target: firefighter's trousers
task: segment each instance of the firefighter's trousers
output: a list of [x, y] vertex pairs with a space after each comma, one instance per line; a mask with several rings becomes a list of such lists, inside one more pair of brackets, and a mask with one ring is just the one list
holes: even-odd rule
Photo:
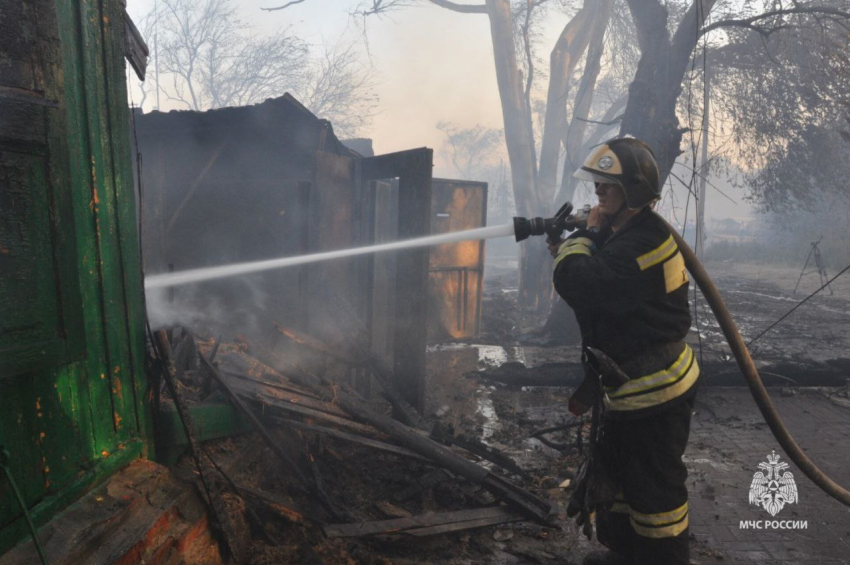
[[682, 458], [689, 436], [691, 413], [694, 400], [693, 396], [657, 414], [630, 421], [618, 421], [608, 418], [604, 423], [602, 449], [615, 478], [622, 488], [622, 494], [610, 510], [597, 512], [596, 523], [598, 540], [608, 548], [630, 559], [634, 565], [689, 565], [688, 495], [686, 486], [687, 470]]

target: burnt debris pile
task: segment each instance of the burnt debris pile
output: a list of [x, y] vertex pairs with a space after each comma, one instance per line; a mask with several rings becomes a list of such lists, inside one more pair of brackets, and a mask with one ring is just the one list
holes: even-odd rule
[[[427, 544], [433, 536], [516, 522], [542, 540], [557, 524], [560, 504], [549, 504], [548, 489], [554, 486], [498, 449], [437, 419], [426, 420], [395, 391], [390, 369], [374, 356], [360, 354], [277, 325], [277, 335], [300, 353], [296, 355], [255, 345], [242, 338], [229, 343], [197, 336], [181, 328], [157, 331], [148, 344], [159, 458], [177, 469], [177, 474], [198, 484], [221, 548], [237, 563], [296, 562], [386, 562], [384, 555], [413, 555], [419, 546], [404, 541], [414, 539]], [[370, 374], [381, 390], [369, 399], [352, 375]], [[481, 550], [467, 544], [465, 552]], [[455, 535], [450, 543], [462, 543]], [[376, 543], [380, 551], [371, 556]]]

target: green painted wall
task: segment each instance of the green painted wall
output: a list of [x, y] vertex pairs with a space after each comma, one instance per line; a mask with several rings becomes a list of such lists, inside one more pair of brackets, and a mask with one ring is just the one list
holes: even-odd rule
[[[118, 0], [3, 0], [0, 4], [0, 442], [12, 452], [12, 470], [37, 523], [41, 524], [98, 482], [134, 458], [147, 456], [150, 421], [147, 406], [147, 384], [143, 370], [143, 298], [135, 218], [123, 44], [123, 7]], [[19, 508], [4, 479], [0, 475], [0, 555], [28, 535]]]

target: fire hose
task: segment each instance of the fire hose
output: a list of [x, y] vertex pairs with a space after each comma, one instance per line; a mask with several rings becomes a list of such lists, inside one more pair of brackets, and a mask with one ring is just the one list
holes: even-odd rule
[[[818, 487], [841, 503], [850, 506], [850, 492], [838, 484], [817, 467], [795, 440], [783, 422], [767, 391], [748, 349], [718, 289], [692, 250], [673, 226], [658, 216], [670, 230], [684, 258], [686, 266], [702, 292], [716, 319], [745, 378], [751, 394], [773, 435], [795, 465]], [[572, 206], [568, 201], [552, 218], [514, 218], [515, 237], [518, 242], [532, 235], [546, 235], [553, 239], [559, 239], [564, 230], [572, 231], [586, 222], [587, 209], [571, 216]]]
[[805, 475], [822, 490], [843, 504], [850, 506], [850, 492], [826, 475], [805, 453], [793, 437], [783, 422], [767, 391], [748, 349], [718, 289], [692, 250], [673, 227], [662, 218], [670, 230], [684, 258], [686, 266], [696, 282], [717, 320], [760, 411], [772, 433], [788, 456]]

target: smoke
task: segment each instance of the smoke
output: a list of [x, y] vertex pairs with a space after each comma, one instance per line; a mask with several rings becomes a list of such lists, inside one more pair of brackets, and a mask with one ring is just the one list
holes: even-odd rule
[[[154, 330], [182, 326], [197, 336], [222, 336], [226, 340], [240, 334], [251, 339], [258, 339], [267, 334], [271, 323], [264, 315], [270, 308], [270, 296], [261, 286], [262, 277], [233, 278], [227, 286], [219, 284], [195, 284], [173, 289], [154, 288], [146, 290], [146, 304], [149, 321]], [[238, 299], [228, 297], [236, 295]]]

